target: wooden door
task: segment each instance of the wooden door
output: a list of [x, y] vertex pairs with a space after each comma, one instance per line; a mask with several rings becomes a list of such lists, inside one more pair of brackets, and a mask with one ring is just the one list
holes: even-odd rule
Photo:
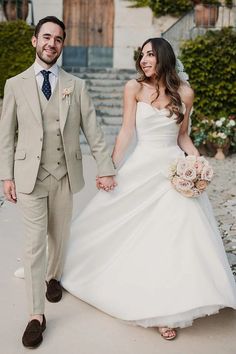
[[64, 49], [63, 64], [65, 66], [112, 66], [113, 58], [113, 44], [114, 22], [114, 0], [64, 0], [63, 5], [63, 16], [66, 27], [67, 36]]

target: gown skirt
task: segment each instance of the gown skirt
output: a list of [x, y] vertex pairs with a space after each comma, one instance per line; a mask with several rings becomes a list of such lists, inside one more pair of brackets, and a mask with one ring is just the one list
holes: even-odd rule
[[144, 102], [139, 102], [137, 106], [136, 120], [137, 143], [134, 150], [119, 170], [116, 178], [118, 185], [112, 192], [99, 191], [80, 215], [73, 220], [70, 239], [69, 239], [64, 271], [61, 282], [63, 287], [73, 295], [112, 316], [145, 327], [168, 326], [173, 328], [191, 326], [193, 319], [216, 313], [223, 307], [236, 308], [236, 286], [207, 194], [203, 192], [199, 198], [187, 198], [174, 190], [168, 178], [169, 167], [176, 158], [184, 156], [183, 151], [176, 145], [179, 127], [176, 123], [175, 116], [170, 117], [167, 109], [159, 110]]

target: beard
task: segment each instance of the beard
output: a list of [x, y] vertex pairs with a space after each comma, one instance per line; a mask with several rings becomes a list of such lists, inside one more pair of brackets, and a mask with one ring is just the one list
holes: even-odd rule
[[49, 58], [45, 56], [43, 56], [43, 51], [38, 49], [36, 51], [37, 55], [41, 61], [48, 65], [54, 65], [57, 61], [57, 60], [59, 57], [61, 53], [56, 55], [55, 57], [51, 58]]

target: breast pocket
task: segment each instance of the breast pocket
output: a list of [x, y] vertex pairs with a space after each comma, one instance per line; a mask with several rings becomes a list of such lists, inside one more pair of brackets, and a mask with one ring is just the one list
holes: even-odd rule
[[17, 160], [24, 160], [26, 157], [26, 152], [23, 150], [19, 150], [15, 152], [15, 154], [14, 159]]
[[76, 154], [76, 159], [78, 160], [82, 159], [82, 156], [81, 151], [77, 151]]

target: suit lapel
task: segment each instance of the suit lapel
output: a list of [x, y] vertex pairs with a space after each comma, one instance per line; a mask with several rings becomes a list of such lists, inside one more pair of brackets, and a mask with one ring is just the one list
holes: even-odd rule
[[[60, 69], [59, 70], [59, 108], [60, 122], [60, 126], [61, 132], [63, 132], [67, 117], [71, 101], [71, 97], [73, 93], [74, 87], [74, 81], [64, 70]], [[70, 92], [66, 95], [65, 96], [65, 91]]]
[[22, 90], [24, 94], [25, 98], [29, 105], [36, 119], [40, 125], [41, 127], [42, 125], [42, 117], [39, 99], [38, 95], [38, 91], [37, 84], [34, 71], [33, 66], [32, 66], [22, 74]]

